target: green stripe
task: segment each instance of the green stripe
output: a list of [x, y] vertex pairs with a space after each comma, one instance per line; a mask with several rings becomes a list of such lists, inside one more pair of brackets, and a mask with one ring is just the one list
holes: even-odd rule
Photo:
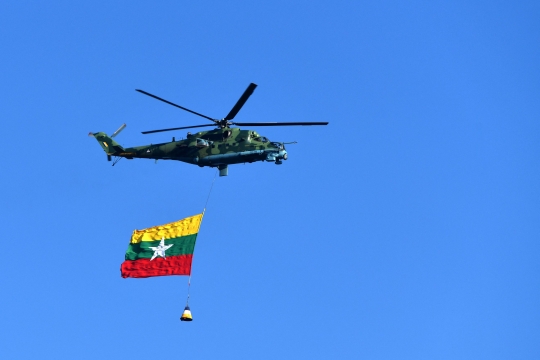
[[[171, 256], [193, 254], [197, 234], [194, 234], [165, 240], [163, 244], [168, 245], [173, 244], [173, 246], [166, 250], [165, 256]], [[125, 257], [126, 260], [135, 260], [143, 258], [152, 258], [154, 251], [149, 247], [156, 247], [160, 244], [160, 240], [155, 241], [144, 241], [134, 244], [130, 243], [127, 251]]]

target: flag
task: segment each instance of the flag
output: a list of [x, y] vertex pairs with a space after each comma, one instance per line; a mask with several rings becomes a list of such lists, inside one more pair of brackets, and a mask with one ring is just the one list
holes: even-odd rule
[[141, 230], [134, 230], [125, 256], [125, 260], [121, 266], [121, 273], [122, 277], [142, 278], [147, 277], [173, 275], [190, 275], [192, 260], [196, 239], [202, 219], [203, 213], [171, 223], [157, 226]]

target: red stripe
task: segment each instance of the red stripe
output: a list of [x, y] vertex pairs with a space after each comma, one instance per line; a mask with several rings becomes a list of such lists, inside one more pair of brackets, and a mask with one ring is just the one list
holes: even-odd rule
[[141, 278], [157, 276], [178, 275], [190, 275], [192, 259], [192, 254], [187, 255], [182, 255], [163, 258], [159, 257], [153, 260], [147, 259], [127, 260], [122, 263], [121, 268], [121, 276], [124, 278], [130, 277], [135, 278]]

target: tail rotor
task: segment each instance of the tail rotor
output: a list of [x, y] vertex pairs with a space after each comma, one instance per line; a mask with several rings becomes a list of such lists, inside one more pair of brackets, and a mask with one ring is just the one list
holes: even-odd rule
[[125, 123], [121, 125], [111, 136], [111, 138], [113, 138], [119, 134], [124, 128], [126, 128], [127, 125]]

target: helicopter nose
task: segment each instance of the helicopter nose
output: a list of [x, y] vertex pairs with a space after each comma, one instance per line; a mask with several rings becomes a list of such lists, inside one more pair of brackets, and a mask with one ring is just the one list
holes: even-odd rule
[[288, 156], [287, 151], [285, 150], [280, 150], [276, 157], [275, 158], [275, 164], [279, 165], [282, 164], [282, 160], [287, 160]]

